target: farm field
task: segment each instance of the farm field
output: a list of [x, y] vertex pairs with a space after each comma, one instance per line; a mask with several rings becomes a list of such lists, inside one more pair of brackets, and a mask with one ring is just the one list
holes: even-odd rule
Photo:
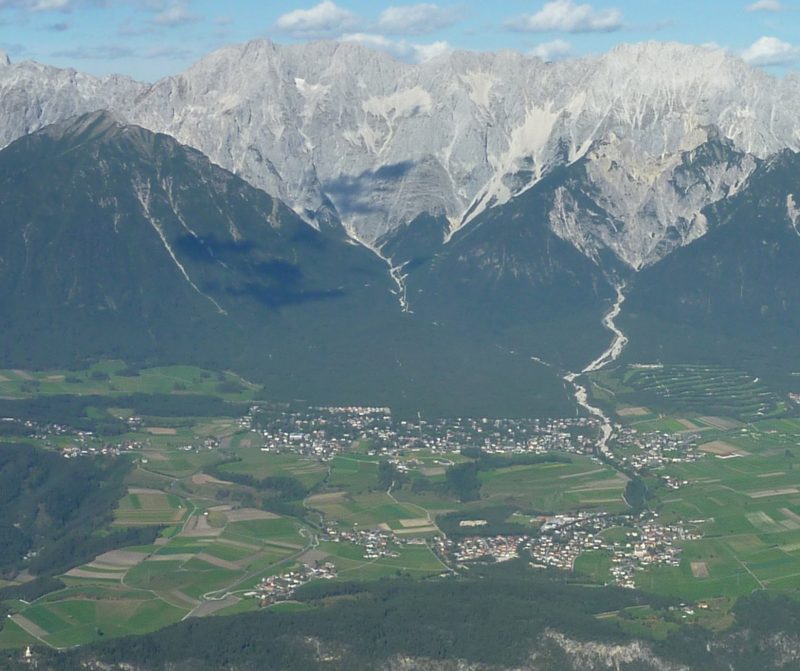
[[[172, 537], [162, 537], [155, 545], [108, 552], [62, 576], [67, 588], [48, 595], [19, 610], [14, 622], [26, 634], [59, 648], [85, 643], [101, 638], [141, 633], [158, 629], [199, 611], [219, 592], [243, 593], [264, 576], [289, 565], [309, 547], [309, 537], [304, 526], [296, 521], [259, 510], [243, 508], [213, 511], [222, 522], [218, 527], [208, 524], [209, 513], [197, 512], [196, 508]], [[150, 492], [131, 492], [124, 499], [128, 508], [116, 519], [117, 524], [130, 520], [129, 515], [151, 510], [146, 501], [166, 501], [169, 505], [158, 510], [166, 512], [175, 510], [176, 497]], [[16, 627], [0, 633], [0, 645], [12, 645], [21, 634]], [[138, 508], [134, 505], [135, 497], [143, 504]], [[134, 518], [133, 523], [141, 523], [141, 518]]]
[[[368, 580], [401, 575], [423, 577], [439, 574], [447, 569], [425, 541], [406, 543], [406, 539], [430, 536], [438, 532], [426, 510], [414, 504], [398, 501], [378, 486], [378, 457], [365, 454], [358, 449], [325, 462], [296, 454], [262, 451], [258, 434], [239, 429], [234, 419], [217, 417], [182, 419], [162, 417], [120, 437], [138, 444], [126, 492], [114, 511], [113, 529], [156, 527], [163, 528], [155, 543], [104, 553], [60, 576], [67, 587], [27, 604], [16, 603], [13, 618], [0, 634], [0, 647], [16, 647], [38, 641], [59, 649], [117, 636], [146, 633], [193, 616], [217, 616], [257, 610], [259, 601], [242, 597], [265, 577], [283, 573], [304, 562], [332, 562], [342, 580]], [[317, 531], [298, 518], [260, 509], [258, 492], [224, 479], [226, 473], [257, 478], [289, 478], [300, 482], [309, 492], [325, 481], [326, 493], [309, 495], [305, 505], [339, 528], [396, 530], [400, 539], [391, 557], [366, 558], [363, 547], [347, 542], [317, 542]], [[86, 393], [100, 393], [103, 383], [86, 380]], [[444, 468], [431, 456], [422, 464], [427, 468]], [[217, 477], [204, 473], [210, 466], [222, 463]], [[49, 380], [52, 393], [60, 393], [59, 380]], [[238, 503], [244, 497], [251, 505]]]
[[759, 590], [794, 590], [800, 588], [800, 420], [789, 417], [740, 421], [734, 418], [688, 413], [649, 422], [638, 416], [626, 417], [626, 423], [641, 433], [669, 430], [665, 423], [684, 425], [683, 433], [696, 435], [699, 449], [705, 456], [697, 461], [668, 464], [654, 471], [654, 475], [671, 477], [686, 484], [677, 491], [657, 489], [658, 495], [650, 504], [659, 514], [663, 523], [680, 522], [693, 524], [703, 538], [684, 542], [681, 566], [651, 568], [636, 575], [636, 584], [643, 589], [665, 595], [676, 594], [686, 599], [734, 598]]
[[137, 369], [130, 369], [120, 360], [99, 362], [84, 370], [50, 370], [46, 371], [0, 370], [0, 396], [21, 398], [34, 396], [74, 394], [87, 395], [121, 395], [137, 393], [156, 394], [187, 393], [211, 395], [238, 401], [249, 400], [260, 387], [251, 383], [232, 373], [217, 373], [190, 366], [173, 366]]
[[[764, 464], [748, 464], [744, 459], [730, 460], [736, 462], [703, 467], [671, 469], [682, 477], [688, 477], [694, 484], [663, 498], [658, 507], [662, 520], [692, 520], [702, 533], [702, 539], [685, 543], [681, 566], [653, 570], [640, 575], [636, 584], [645, 589], [666, 594], [679, 594], [687, 598], [707, 598], [721, 596], [738, 596], [759, 589], [796, 589], [800, 586], [800, 473], [790, 469], [780, 472], [773, 463], [768, 473]], [[708, 461], [720, 462], [711, 456]]]
[[[653, 365], [649, 366], [632, 366], [595, 373], [592, 377], [596, 398], [612, 402], [620, 407], [624, 420], [636, 420], [648, 417], [639, 410], [650, 411], [655, 410], [672, 414], [688, 412], [695, 415], [727, 418], [744, 422], [783, 416], [787, 409], [786, 403], [760, 380], [745, 372], [719, 366], [705, 365]], [[672, 425], [673, 431], [682, 429]]]
[[[135, 446], [124, 455], [133, 462], [108, 529], [118, 532], [158, 529], [145, 543], [102, 553], [59, 576], [66, 586], [30, 602], [11, 602], [12, 617], [0, 633], [0, 648], [39, 642], [58, 648], [158, 629], [188, 617], [225, 616], [259, 609], [259, 600], [251, 596], [265, 578], [279, 576], [303, 566], [332, 567], [331, 579], [368, 581], [401, 576], [427, 578], [449, 572], [452, 555], [434, 550], [444, 528], [452, 538], [471, 537], [471, 530], [457, 534], [459, 519], [484, 520], [486, 538], [499, 533], [536, 535], [548, 517], [607, 516], [599, 536], [614, 545], [592, 546], [559, 568], [573, 568], [575, 581], [599, 586], [617, 581], [617, 550], [629, 543], [631, 506], [624, 496], [634, 474], [596, 456], [559, 451], [539, 461], [519, 459], [520, 449], [498, 449], [490, 456], [474, 450], [435, 452], [414, 437], [397, 450], [381, 453], [380, 443], [347, 432], [334, 453], [301, 452], [297, 445], [312, 433], [298, 432], [279, 447], [246, 417], [225, 415], [224, 411], [203, 416], [142, 416], [112, 440]], [[792, 593], [800, 589], [800, 420], [790, 415], [784, 402], [760, 383], [734, 371], [706, 366], [604, 370], [592, 377], [592, 393], [626, 430], [638, 436], [690, 436], [697, 444], [698, 459], [667, 461], [643, 475], [649, 494], [646, 504], [662, 525], [681, 524], [693, 534], [676, 542], [682, 551], [678, 565], [641, 565], [631, 576], [638, 589], [691, 602], [734, 599], [760, 589]], [[70, 393], [108, 396], [140, 393], [208, 395], [212, 400], [247, 401], [257, 392], [244, 381], [186, 366], [144, 370], [133, 376], [117, 361], [76, 372], [0, 371], [0, 395], [22, 398]], [[641, 610], [614, 615], [624, 628], [662, 635], [671, 628]], [[476, 460], [472, 490], [454, 488], [452, 467]], [[87, 409], [89, 419], [108, 415], [127, 423], [131, 408]], [[64, 450], [75, 437], [53, 436], [45, 447]], [[387, 542], [377, 555], [367, 539], [383, 534]], [[628, 442], [618, 453], [633, 456], [642, 448]], [[277, 609], [307, 607], [290, 601], [267, 606]], [[681, 484], [676, 490], [664, 487], [664, 479]], [[231, 407], [245, 413], [250, 404], [241, 404]], [[745, 401], [751, 390], [756, 403]]]
[[130, 488], [128, 495], [121, 500], [117, 509], [114, 523], [119, 526], [148, 526], [164, 524], [174, 524], [181, 521], [186, 513], [185, 504], [177, 497], [158, 490], [137, 488]]
[[267, 477], [284, 476], [294, 477], [302, 482], [307, 487], [312, 488], [324, 479], [328, 471], [328, 466], [316, 459], [306, 458], [300, 458], [296, 455], [271, 453], [263, 452], [249, 444], [253, 439], [248, 437], [243, 440], [249, 441], [247, 447], [238, 446], [232, 448], [232, 452], [242, 460], [221, 466], [221, 472], [247, 474], [260, 479]]
[[364, 558], [363, 548], [341, 543], [321, 543], [317, 551], [325, 555], [324, 560], [334, 562], [340, 578], [350, 580], [372, 580], [401, 574], [420, 578], [445, 572], [450, 569], [441, 562], [428, 545], [398, 545], [393, 548], [398, 556], [373, 559]]
[[[619, 423], [643, 436], [672, 434], [691, 437], [702, 456], [698, 460], [664, 464], [651, 472], [650, 486], [655, 494], [648, 505], [659, 514], [661, 523], [683, 523], [696, 530], [700, 538], [683, 542], [680, 566], [651, 567], [636, 573], [636, 585], [644, 590], [691, 600], [738, 597], [759, 590], [797, 590], [800, 584], [800, 419], [791, 416], [789, 405], [757, 379], [738, 371], [712, 366], [634, 366], [593, 374], [593, 397], [613, 410]], [[684, 484], [676, 491], [660, 487], [656, 479], [666, 477]], [[636, 455], [636, 448], [627, 448], [619, 454]]]
[[324, 515], [326, 520], [335, 522], [342, 526], [368, 528], [374, 526], [384, 525], [391, 529], [403, 529], [401, 521], [420, 517], [420, 509], [410, 504], [397, 502], [384, 492], [380, 491], [360, 494], [352, 494], [342, 491], [321, 494], [310, 497], [306, 502], [309, 507], [319, 511]]
[[587, 457], [571, 455], [572, 463], [549, 463], [521, 466], [514, 466], [481, 473], [482, 491], [490, 502], [513, 503], [530, 512], [557, 513], [578, 510], [605, 510], [614, 512], [628, 509], [622, 497], [628, 479], [609, 467]]

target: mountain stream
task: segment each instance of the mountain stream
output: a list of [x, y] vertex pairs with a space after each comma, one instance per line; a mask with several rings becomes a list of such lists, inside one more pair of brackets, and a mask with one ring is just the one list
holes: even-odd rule
[[564, 380], [573, 386], [576, 402], [591, 415], [599, 419], [601, 423], [600, 438], [597, 447], [600, 452], [606, 456], [611, 456], [610, 449], [608, 445], [615, 431], [613, 422], [601, 409], [592, 405], [588, 401], [588, 394], [587, 387], [577, 381], [581, 375], [601, 370], [618, 359], [628, 343], [628, 338], [617, 325], [615, 321], [620, 314], [622, 305], [625, 301], [624, 284], [618, 284], [614, 287], [616, 291], [616, 300], [612, 308], [603, 318], [603, 324], [614, 336], [612, 343], [601, 355], [587, 366], [579, 373], [571, 372], [564, 376]]

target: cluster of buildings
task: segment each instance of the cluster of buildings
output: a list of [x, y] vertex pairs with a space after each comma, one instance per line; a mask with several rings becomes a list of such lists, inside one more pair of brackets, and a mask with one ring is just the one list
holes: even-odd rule
[[690, 484], [690, 480], [679, 478], [666, 474], [662, 474], [658, 476], [660, 482], [666, 489], [677, 490]]
[[[682, 524], [662, 525], [657, 520], [659, 514], [647, 511], [636, 515], [614, 516], [604, 514], [571, 516], [558, 516], [547, 521], [540, 529], [539, 536], [528, 541], [524, 548], [531, 554], [533, 566], [574, 570], [575, 560], [582, 554], [589, 551], [603, 551], [608, 553], [611, 559], [610, 571], [613, 583], [623, 587], [635, 588], [635, 573], [651, 566], [680, 566], [681, 542], [700, 538], [699, 533]], [[605, 537], [601, 532], [612, 527], [619, 529], [613, 540]]]
[[124, 452], [128, 452], [141, 449], [142, 445], [139, 441], [125, 441], [115, 444], [78, 443], [67, 445], [61, 448], [61, 453], [64, 458], [75, 458], [83, 456], [118, 456]]
[[291, 452], [327, 460], [340, 453], [350, 449], [355, 441], [367, 439], [383, 441], [387, 435], [392, 421], [389, 408], [357, 407], [340, 407], [310, 408], [299, 410], [253, 406], [248, 415], [240, 420], [240, 426], [248, 428], [261, 437], [262, 451], [271, 452]]
[[581, 512], [576, 514], [551, 516], [542, 518], [538, 536], [530, 540], [525, 547], [532, 558], [531, 565], [538, 568], [553, 568], [569, 571], [573, 571], [575, 561], [583, 552], [606, 549], [606, 543], [600, 534], [603, 530], [616, 524], [613, 517], [604, 513], [591, 513]]
[[45, 447], [58, 451], [64, 458], [71, 459], [80, 457], [117, 456], [123, 453], [139, 450], [144, 447], [144, 443], [138, 440], [123, 440], [112, 443], [90, 431], [75, 430], [61, 425], [37, 425], [26, 420], [25, 425], [35, 429], [34, 438], [42, 441]]
[[596, 418], [582, 417], [548, 420], [528, 419], [457, 418], [433, 420], [394, 420], [389, 408], [359, 406], [311, 408], [303, 410], [273, 409], [254, 406], [246, 417], [239, 419], [239, 426], [258, 433], [263, 440], [263, 451], [289, 451], [323, 459], [328, 459], [350, 448], [355, 441], [366, 441], [373, 450], [390, 454], [406, 450], [422, 450], [442, 454], [459, 452], [462, 448], [479, 448], [492, 453], [544, 453], [555, 451], [592, 454], [598, 423]]
[[265, 607], [274, 603], [291, 599], [299, 587], [315, 579], [333, 579], [337, 577], [337, 573], [334, 564], [327, 562], [317, 566], [305, 564], [292, 571], [278, 575], [264, 578], [258, 585], [255, 590], [244, 593], [245, 597], [259, 599], [260, 605]]
[[398, 557], [399, 553], [394, 549], [400, 541], [393, 532], [381, 529], [359, 530], [338, 530], [334, 528], [328, 528], [320, 539], [331, 542], [347, 542], [362, 547], [364, 559], [376, 559], [386, 557]]
[[[635, 572], [643, 570], [650, 566], [679, 566], [681, 550], [678, 544], [679, 541], [691, 540], [700, 538], [700, 534], [685, 527], [681, 524], [663, 525], [650, 521], [639, 525], [627, 533], [624, 541], [615, 543], [612, 548], [613, 554], [611, 572], [615, 583], [623, 587], [635, 588]], [[652, 517], [658, 517], [653, 512]]]
[[472, 536], [460, 539], [456, 541], [445, 538], [437, 538], [435, 548], [439, 556], [450, 557], [458, 563], [480, 560], [491, 560], [497, 562], [503, 562], [518, 558], [520, 545], [528, 541], [529, 537], [524, 535], [517, 535], [511, 536], [499, 535], [497, 536]]
[[616, 462], [621, 466], [636, 473], [640, 473], [675, 463], [684, 463], [697, 461], [705, 456], [697, 447], [700, 437], [695, 433], [666, 433], [662, 432], [640, 433], [630, 428], [624, 428], [619, 431], [616, 441], [617, 450], [614, 456]]
[[213, 450], [218, 448], [223, 444], [218, 438], [212, 437], [207, 437], [205, 438], [195, 438], [195, 442], [177, 447], [179, 451], [198, 453], [204, 450]]
[[[8, 425], [15, 425], [16, 435], [22, 435], [42, 442], [45, 447], [61, 451], [64, 457], [71, 458], [82, 456], [111, 453], [118, 454], [122, 447], [116, 446], [116, 451], [111, 452], [109, 447], [104, 444], [93, 432], [75, 429], [69, 426], [56, 423], [43, 424], [32, 420], [24, 420], [11, 417], [2, 417], [0, 421]], [[70, 443], [66, 448], [62, 446], [67, 439]]]
[[[635, 588], [635, 573], [652, 566], [680, 566], [681, 542], [701, 538], [698, 532], [680, 523], [667, 525], [659, 523], [657, 513], [646, 511], [638, 514], [614, 515], [603, 513], [580, 513], [536, 518], [540, 526], [537, 533], [526, 535], [471, 536], [456, 540], [442, 537], [436, 539], [435, 548], [440, 557], [448, 557], [459, 563], [479, 560], [500, 562], [516, 559], [522, 554], [529, 556], [531, 567], [575, 571], [575, 561], [583, 554], [592, 551], [606, 553], [610, 563], [611, 583], [622, 587]], [[603, 533], [613, 528], [615, 533]]]

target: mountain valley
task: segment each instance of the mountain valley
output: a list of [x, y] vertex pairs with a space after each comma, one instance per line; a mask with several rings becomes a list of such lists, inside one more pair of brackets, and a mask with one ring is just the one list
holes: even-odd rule
[[279, 44], [256, 40], [220, 48], [179, 74], [150, 83], [0, 58], [0, 437], [0, 668], [54, 671], [358, 670], [413, 671], [759, 671], [800, 668], [800, 168], [800, 80], [796, 73], [777, 78], [718, 47], [654, 42], [618, 46], [604, 55], [548, 61], [523, 53], [453, 51], [413, 64], [351, 40]]

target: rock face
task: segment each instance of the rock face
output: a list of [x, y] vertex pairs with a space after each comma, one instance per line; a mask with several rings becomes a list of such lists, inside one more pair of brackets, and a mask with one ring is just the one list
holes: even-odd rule
[[119, 112], [148, 87], [127, 77], [115, 76], [100, 79], [68, 69], [63, 70], [28, 61], [13, 65], [4, 53], [0, 53], [0, 147], [4, 147], [14, 140], [47, 126], [87, 112], [110, 109]]
[[[800, 149], [800, 88], [796, 77], [777, 80], [722, 51], [675, 44], [651, 43], [621, 46], [602, 56], [549, 64], [514, 52], [484, 53], [457, 52], [414, 66], [356, 44], [327, 42], [281, 47], [265, 40], [222, 48], [179, 75], [148, 86], [120, 77], [100, 79], [30, 63], [0, 66], [0, 146], [39, 127], [82, 112], [106, 108], [143, 127], [171, 135], [284, 202], [318, 228], [339, 218], [351, 234], [372, 245], [388, 232], [425, 214], [445, 218], [452, 232], [494, 205], [506, 203], [560, 166], [581, 163], [603, 218], [603, 231], [587, 229], [569, 191], [563, 192], [551, 217], [553, 229], [592, 257], [603, 247], [637, 270], [706, 232], [700, 209], [737, 188], [753, 169], [755, 161], [784, 148]], [[692, 168], [712, 138], [727, 142], [725, 156], [702, 155], [702, 169]]]
[[641, 155], [634, 142], [612, 136], [608, 141], [595, 144], [584, 157], [569, 168], [569, 177], [555, 189], [553, 206], [549, 214], [550, 227], [557, 235], [571, 242], [592, 259], [598, 260], [603, 250], [608, 250], [634, 269], [639, 270], [661, 259], [674, 250], [690, 243], [706, 234], [709, 224], [701, 209], [735, 194], [747, 181], [760, 162], [757, 158], [736, 148], [732, 140], [721, 137], [715, 128], [708, 128], [706, 141], [694, 149], [658, 157]]
[[800, 357], [797, 334], [800, 329], [800, 289], [798, 263], [800, 256], [799, 216], [795, 206], [800, 188], [800, 154], [786, 150], [760, 163], [743, 188], [702, 212], [710, 230], [702, 239], [675, 251], [659, 263], [640, 272], [631, 287], [623, 329], [630, 334], [632, 346], [627, 354], [635, 360], [668, 361], [726, 360], [759, 371], [760, 376], [789, 389], [795, 388], [794, 368], [785, 364]]

